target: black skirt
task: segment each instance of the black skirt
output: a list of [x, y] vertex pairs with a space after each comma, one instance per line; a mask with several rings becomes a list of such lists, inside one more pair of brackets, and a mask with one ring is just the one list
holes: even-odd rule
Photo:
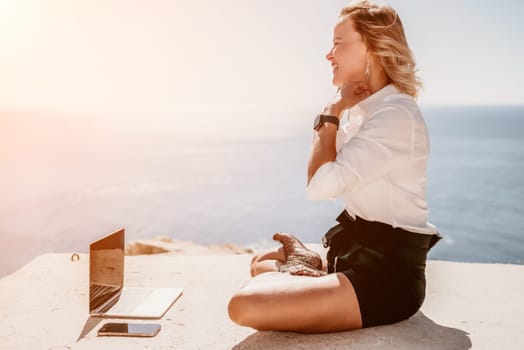
[[443, 236], [439, 234], [422, 234], [409, 231], [380, 222], [366, 220], [357, 216], [354, 220], [345, 209], [336, 219], [340, 223], [330, 228], [322, 238], [325, 248], [330, 247], [327, 253], [328, 267], [328, 273], [340, 272], [347, 276], [351, 282], [357, 295], [364, 328], [393, 323], [409, 318], [419, 310], [424, 300], [426, 284], [425, 275], [426, 258], [429, 251]]

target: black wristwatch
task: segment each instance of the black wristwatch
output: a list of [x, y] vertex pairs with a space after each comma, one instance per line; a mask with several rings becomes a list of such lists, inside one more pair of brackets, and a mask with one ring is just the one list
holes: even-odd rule
[[337, 130], [338, 130], [340, 121], [338, 117], [330, 115], [320, 114], [315, 118], [313, 129], [317, 131], [321, 128], [324, 123], [327, 122], [333, 123], [337, 126]]

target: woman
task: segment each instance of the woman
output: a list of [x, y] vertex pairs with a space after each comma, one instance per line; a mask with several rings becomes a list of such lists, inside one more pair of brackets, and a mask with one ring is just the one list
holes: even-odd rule
[[[411, 317], [421, 306], [425, 296], [425, 265], [427, 253], [442, 237], [434, 225], [427, 222], [428, 211], [425, 198], [426, 178], [426, 163], [429, 153], [429, 139], [423, 118], [415, 100], [420, 83], [415, 74], [415, 64], [399, 17], [391, 7], [360, 1], [343, 8], [334, 30], [333, 46], [326, 56], [333, 68], [333, 84], [341, 90], [340, 98], [326, 106], [322, 114], [329, 117], [315, 118], [315, 135], [308, 165], [307, 195], [309, 199], [335, 199], [342, 195], [346, 207], [336, 219], [339, 223], [331, 228], [322, 238], [327, 251], [327, 259], [322, 259], [321, 268], [311, 265], [309, 257], [316, 254], [289, 234], [279, 233], [275, 236], [285, 246], [254, 256], [251, 267], [252, 278], [233, 295], [228, 306], [229, 316], [234, 322], [260, 330], [276, 330], [313, 333], [358, 329], [397, 322]], [[340, 120], [346, 108], [350, 111], [348, 124], [341, 125]]]

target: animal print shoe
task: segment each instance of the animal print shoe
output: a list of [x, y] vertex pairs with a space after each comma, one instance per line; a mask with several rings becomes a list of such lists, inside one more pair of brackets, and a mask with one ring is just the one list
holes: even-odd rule
[[280, 241], [283, 245], [286, 262], [279, 267], [279, 272], [287, 272], [294, 275], [304, 275], [316, 277], [327, 274], [322, 270], [322, 260], [319, 254], [305, 247], [303, 243], [290, 233], [278, 232], [273, 235], [273, 240]]

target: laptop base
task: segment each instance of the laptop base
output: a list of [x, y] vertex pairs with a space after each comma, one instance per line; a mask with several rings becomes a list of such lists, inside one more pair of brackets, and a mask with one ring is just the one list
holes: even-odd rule
[[151, 318], [158, 319], [162, 317], [175, 301], [179, 298], [183, 291], [183, 288], [160, 288], [138, 287], [124, 287], [118, 300], [118, 302], [105, 312], [97, 313], [93, 312], [89, 316], [98, 316], [120, 318]]

